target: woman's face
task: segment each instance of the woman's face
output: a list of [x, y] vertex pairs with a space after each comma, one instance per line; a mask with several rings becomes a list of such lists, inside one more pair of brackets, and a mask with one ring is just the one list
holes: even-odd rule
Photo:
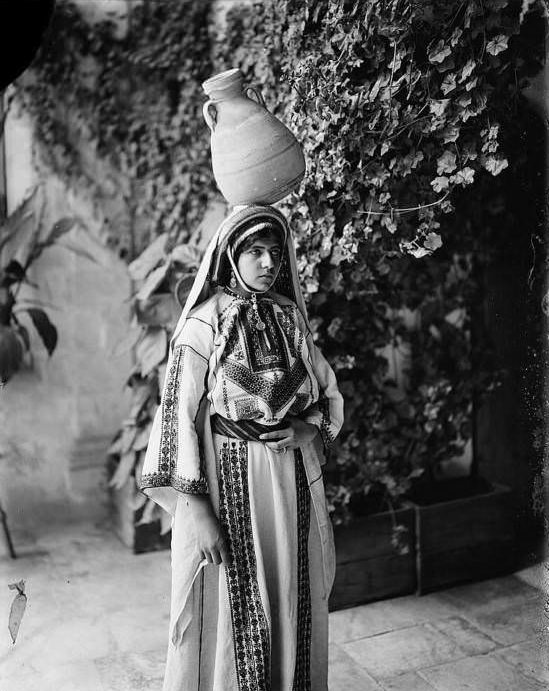
[[281, 260], [281, 248], [279, 240], [274, 235], [251, 240], [241, 252], [237, 261], [237, 267], [240, 275], [245, 284], [253, 291], [263, 292], [271, 288], [277, 276]]

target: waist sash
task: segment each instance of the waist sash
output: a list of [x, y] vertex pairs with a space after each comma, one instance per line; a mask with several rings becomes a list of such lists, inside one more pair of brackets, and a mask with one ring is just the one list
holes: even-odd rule
[[284, 421], [273, 425], [264, 425], [252, 420], [241, 420], [237, 421], [229, 420], [217, 414], [213, 414], [210, 419], [212, 432], [224, 435], [236, 439], [248, 441], [262, 441], [259, 437], [264, 433], [276, 431], [288, 428], [288, 423]]

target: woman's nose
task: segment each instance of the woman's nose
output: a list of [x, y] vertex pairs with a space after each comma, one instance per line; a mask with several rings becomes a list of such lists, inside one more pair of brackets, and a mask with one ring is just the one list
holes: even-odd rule
[[262, 262], [262, 267], [265, 268], [273, 268], [274, 266], [274, 261], [270, 253], [266, 251], [262, 253], [262, 258], [261, 256]]

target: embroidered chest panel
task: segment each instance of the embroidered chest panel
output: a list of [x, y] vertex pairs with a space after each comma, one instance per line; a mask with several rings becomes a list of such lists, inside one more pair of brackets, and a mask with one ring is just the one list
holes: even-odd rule
[[292, 308], [283, 308], [268, 301], [259, 300], [258, 305], [259, 318], [265, 323], [265, 330], [257, 330], [256, 325], [257, 319], [252, 304], [248, 302], [239, 304], [236, 314], [227, 317], [226, 323], [221, 326], [227, 335], [227, 341], [221, 362], [221, 375], [248, 395], [248, 399], [241, 400], [237, 406], [237, 414], [239, 418], [251, 418], [259, 416], [257, 407], [252, 404], [255, 397], [264, 401], [275, 414], [287, 405], [290, 401], [299, 397], [298, 410], [302, 406], [299, 390], [307, 380], [308, 374], [298, 351], [301, 343], [296, 344], [298, 331], [290, 314]]
[[288, 372], [290, 368], [286, 344], [281, 328], [276, 320], [273, 304], [261, 301], [257, 304], [259, 315], [265, 325], [265, 329], [261, 331], [255, 327], [256, 318], [251, 304], [246, 304], [240, 309], [238, 322], [233, 329], [226, 345], [224, 356], [224, 360], [231, 360], [240, 363], [245, 362], [250, 371], [256, 374], [279, 370], [283, 372]]

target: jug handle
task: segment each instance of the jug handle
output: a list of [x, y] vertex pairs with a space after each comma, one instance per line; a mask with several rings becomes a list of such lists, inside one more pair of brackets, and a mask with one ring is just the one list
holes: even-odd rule
[[[203, 106], [203, 116], [206, 123], [212, 132], [215, 130], [215, 126], [217, 122], [217, 111], [214, 103], [212, 100], [208, 100]], [[213, 112], [209, 110], [213, 107]]]
[[254, 95], [256, 98], [258, 103], [266, 109], [266, 105], [263, 97], [260, 91], [256, 88], [252, 86], [248, 86], [245, 90], [246, 95], [251, 91]]

